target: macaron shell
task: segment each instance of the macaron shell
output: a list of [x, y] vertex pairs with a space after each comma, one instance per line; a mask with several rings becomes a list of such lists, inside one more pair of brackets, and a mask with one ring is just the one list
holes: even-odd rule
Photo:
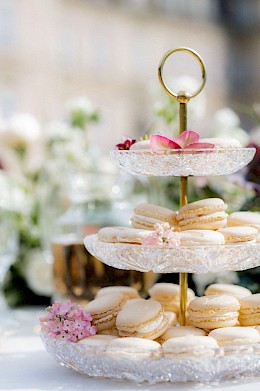
[[227, 226], [247, 226], [257, 228], [259, 232], [260, 230], [260, 213], [258, 212], [242, 211], [238, 211], [240, 212], [234, 212], [229, 215], [227, 223]]
[[204, 245], [219, 245], [224, 244], [225, 240], [224, 241], [224, 237], [220, 232], [216, 231], [209, 230], [205, 230], [199, 229], [201, 230], [186, 230], [179, 233], [180, 237], [180, 241], [182, 246]]
[[95, 319], [93, 318], [92, 322], [95, 327], [96, 325], [97, 332], [99, 333], [108, 329], [114, 328], [116, 323], [116, 314], [110, 314], [108, 315], [98, 319]]
[[238, 311], [240, 307], [239, 301], [235, 297], [227, 295], [213, 295], [211, 296], [204, 296], [198, 297], [191, 301], [188, 308], [188, 311], [193, 312], [198, 314], [203, 313], [210, 311], [210, 313], [215, 314], [219, 313], [221, 314], [227, 312], [234, 311]]
[[168, 316], [163, 314], [163, 318], [160, 324], [151, 331], [145, 333], [145, 332], [136, 331], [132, 332], [123, 331], [119, 330], [119, 333], [121, 337], [131, 337], [144, 338], [152, 340], [154, 340], [161, 336], [167, 329], [169, 326], [169, 320]]
[[158, 222], [168, 222], [173, 227], [176, 223], [176, 217], [177, 213], [167, 208], [161, 207], [157, 205], [145, 203], [141, 203], [134, 208], [134, 215], [139, 217], [143, 216], [149, 218], [155, 219]]
[[206, 336], [206, 332], [203, 329], [197, 328], [193, 326], [172, 326], [167, 329], [164, 334], [163, 334], [158, 338], [158, 342], [162, 343], [169, 339], [178, 337], [189, 336], [193, 335], [196, 336]]
[[95, 297], [96, 298], [106, 295], [111, 294], [118, 293], [122, 294], [127, 297], [126, 298], [130, 299], [135, 298], [139, 298], [140, 296], [138, 291], [134, 287], [126, 286], [108, 286], [99, 289]]
[[150, 150], [150, 140], [148, 139], [149, 140], [144, 140], [138, 141], [130, 146], [130, 150]]
[[98, 234], [98, 239], [101, 241], [112, 243], [125, 243], [140, 244], [142, 243], [142, 239], [149, 234], [150, 234], [150, 230], [138, 229], [131, 228], [125, 227], [104, 227], [99, 230], [97, 236]]
[[230, 284], [211, 284], [206, 288], [205, 293], [206, 296], [215, 295], [228, 295], [233, 296], [238, 299], [243, 299], [241, 298], [246, 297], [252, 294], [250, 290], [244, 287], [236, 285]]
[[239, 316], [239, 321], [241, 325], [246, 326], [253, 326], [260, 325], [260, 293], [257, 293], [244, 298], [240, 300], [240, 307], [241, 305]]
[[145, 216], [138, 215], [134, 215], [130, 220], [133, 228], [141, 229], [145, 229], [154, 230], [154, 225], [158, 223], [161, 223], [161, 221], [157, 219]]
[[117, 242], [117, 239], [118, 233], [122, 231], [127, 229], [127, 227], [104, 227], [100, 229], [99, 230], [97, 234], [99, 240], [102, 241], [106, 242], [115, 243]]
[[[162, 302], [165, 304], [168, 302], [172, 302], [172, 300], [179, 300], [180, 292], [180, 287], [178, 284], [166, 283], [155, 283], [148, 291], [149, 295], [155, 300], [159, 300], [157, 301]], [[195, 294], [189, 287], [187, 292], [189, 301], [195, 297]]]
[[256, 241], [257, 236], [258, 234], [258, 230], [252, 227], [241, 226], [237, 226], [235, 227], [226, 227], [219, 230], [219, 232], [223, 234], [225, 239], [225, 243], [236, 243], [249, 242]]
[[113, 336], [96, 334], [96, 335], [88, 337], [85, 338], [78, 341], [77, 344], [79, 344], [91, 346], [108, 345], [111, 341], [115, 339], [116, 337]]
[[215, 351], [218, 347], [216, 340], [210, 337], [206, 336], [187, 336], [183, 337], [178, 337], [169, 339], [162, 344], [162, 351], [165, 356], [173, 354], [174, 356], [179, 355], [186, 355], [191, 356], [189, 355], [200, 356], [206, 355], [213, 356], [215, 353]]
[[160, 303], [152, 299], [147, 300], [140, 298], [142, 299], [135, 299], [128, 302], [127, 305], [122, 308], [117, 317], [116, 324], [119, 330], [131, 331], [136, 330], [146, 324], [158, 319], [158, 317], [162, 315], [162, 307]]
[[260, 342], [260, 337], [258, 331], [253, 328], [249, 327], [224, 327], [226, 328], [212, 330], [209, 334], [209, 337], [215, 338], [220, 346], [243, 345], [252, 344], [256, 344]]
[[179, 220], [187, 219], [213, 213], [216, 212], [225, 211], [227, 208], [227, 206], [222, 199], [216, 198], [207, 198], [209, 199], [205, 199], [193, 202], [181, 207], [178, 212], [176, 218], [179, 222]]
[[118, 313], [118, 312], [126, 302], [126, 299], [124, 295], [119, 293], [115, 294], [105, 295], [107, 296], [102, 296], [89, 302], [85, 307], [85, 310], [91, 314], [94, 320], [102, 319], [103, 318], [108, 316], [109, 315], [114, 315]]
[[198, 229], [209, 230], [217, 230], [224, 227], [226, 225], [227, 219], [227, 214], [223, 211], [219, 211], [221, 212], [216, 212], [209, 214], [204, 215], [186, 219], [179, 221], [179, 228], [181, 231], [186, 230]]

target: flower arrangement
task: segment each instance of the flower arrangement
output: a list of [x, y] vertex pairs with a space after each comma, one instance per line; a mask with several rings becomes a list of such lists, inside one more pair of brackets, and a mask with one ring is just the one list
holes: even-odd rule
[[169, 223], [156, 223], [154, 226], [154, 231], [153, 231], [145, 237], [144, 237], [142, 241], [142, 245], [147, 246], [158, 246], [171, 247], [175, 247], [180, 245], [180, 238], [178, 233], [174, 232], [174, 228], [170, 227]]
[[59, 301], [55, 301], [52, 306], [47, 307], [46, 311], [48, 315], [40, 318], [41, 330], [49, 336], [47, 337], [66, 340], [72, 342], [77, 342], [82, 339], [96, 334], [96, 327], [92, 325], [92, 319], [91, 315], [79, 306], [75, 304], [69, 300], [63, 304]]
[[[82, 169], [86, 172], [97, 172], [98, 168], [93, 162], [88, 137], [88, 126], [92, 123], [96, 123], [99, 118], [99, 112], [87, 98], [79, 97], [66, 105], [65, 120], [45, 125], [42, 132], [42, 127], [34, 117], [28, 114], [18, 114], [0, 123], [0, 143], [1, 147], [0, 158], [1, 163], [0, 180], [3, 185], [0, 200], [0, 215], [5, 211], [5, 221], [12, 220], [18, 239], [15, 261], [10, 267], [4, 282], [4, 291], [7, 303], [11, 306], [26, 304], [40, 305], [49, 304], [54, 290], [52, 258], [49, 249], [49, 236], [51, 232], [52, 225], [61, 209], [50, 210], [48, 203], [47, 195], [51, 195], [54, 201], [60, 199], [61, 189], [71, 185], [70, 180], [73, 174]], [[59, 207], [65, 210], [72, 201], [73, 195], [67, 191]], [[107, 202], [110, 196], [110, 189], [106, 191], [102, 182], [102, 199], [98, 202]], [[88, 199], [95, 200], [100, 197], [99, 192], [94, 189], [92, 193], [87, 195]], [[60, 174], [66, 170], [66, 177]]]

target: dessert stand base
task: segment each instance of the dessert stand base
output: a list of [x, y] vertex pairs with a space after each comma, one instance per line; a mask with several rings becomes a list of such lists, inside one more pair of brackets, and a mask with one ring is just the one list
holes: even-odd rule
[[91, 377], [98, 377], [133, 381], [138, 383], [147, 382], [151, 383], [170, 382], [201, 382], [205, 383], [212, 382], [219, 382], [231, 380], [240, 380], [260, 376], [260, 345], [221, 348], [217, 349], [214, 356], [195, 357], [169, 358], [159, 356], [149, 357], [145, 357], [137, 352], [117, 354], [111, 352], [91, 347], [81, 344], [64, 341], [51, 338], [42, 333], [42, 339], [47, 351], [53, 356], [55, 360], [63, 366], [70, 368]]

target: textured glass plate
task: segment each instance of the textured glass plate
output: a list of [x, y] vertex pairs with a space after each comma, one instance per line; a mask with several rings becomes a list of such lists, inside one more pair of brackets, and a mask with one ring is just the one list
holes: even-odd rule
[[214, 382], [246, 378], [256, 376], [260, 376], [260, 345], [248, 346], [241, 346], [229, 348], [222, 348], [216, 349], [214, 356], [194, 357], [178, 358], [174, 357], [168, 358], [162, 356], [160, 352], [154, 356], [143, 357], [138, 351], [131, 354], [124, 354], [123, 351], [116, 355], [112, 355], [109, 349], [100, 349], [94, 348], [84, 345], [51, 338], [42, 333], [41, 336], [46, 349], [60, 364], [92, 377], [100, 377], [118, 379], [126, 379], [137, 382], [143, 382], [148, 381], [149, 383], [168, 382]]
[[236, 172], [248, 164], [254, 157], [256, 150], [255, 148], [230, 148], [226, 149], [194, 149], [172, 150], [165, 152], [155, 153], [145, 150], [141, 151], [115, 150], [110, 152], [112, 158], [115, 160], [119, 167], [134, 175], [159, 176], [198, 176], [221, 175], [228, 175]]
[[260, 265], [260, 243], [237, 244], [206, 246], [181, 246], [172, 248], [168, 248], [155, 246], [146, 246], [130, 244], [110, 243], [99, 241], [96, 234], [87, 236], [84, 240], [85, 246], [90, 253], [107, 265], [120, 269], [133, 270], [144, 272], [152, 271], [156, 273], [166, 273], [179, 272], [198, 273], [217, 272], [231, 270], [236, 271], [249, 269]]

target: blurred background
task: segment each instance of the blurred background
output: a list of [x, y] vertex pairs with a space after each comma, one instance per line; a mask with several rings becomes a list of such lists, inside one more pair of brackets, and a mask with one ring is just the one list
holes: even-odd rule
[[[112, 148], [121, 135], [137, 135], [148, 128], [150, 124], [153, 100], [151, 90], [157, 86], [157, 68], [160, 60], [165, 51], [180, 46], [188, 46], [199, 52], [205, 62], [208, 76], [205, 92], [207, 96], [207, 109], [204, 117], [200, 124], [200, 131], [207, 132], [211, 117], [217, 109], [227, 106], [235, 109], [240, 105], [250, 106], [260, 101], [260, 52], [259, 48], [260, 12], [260, 4], [258, 0], [243, 1], [199, 0], [172, 1], [146, 0], [37, 0], [0, 0], [0, 105], [2, 117], [6, 118], [17, 112], [28, 112], [35, 116], [42, 123], [60, 118], [64, 113], [64, 104], [73, 97], [86, 94], [102, 110], [102, 118], [93, 135], [98, 140], [103, 150]], [[241, 113], [243, 126], [251, 127], [255, 125], [252, 119]], [[175, 69], [171, 72], [175, 77]]]
[[[52, 277], [53, 263], [51, 248], [54, 236], [69, 233], [81, 238], [105, 225], [127, 225], [133, 205], [141, 201], [149, 201], [174, 208], [178, 208], [178, 184], [170, 179], [152, 180], [145, 178], [133, 178], [118, 171], [109, 158], [108, 152], [125, 136], [139, 139], [145, 135], [160, 132], [171, 135], [178, 131], [178, 108], [175, 102], [168, 99], [162, 91], [157, 78], [158, 65], [164, 53], [170, 49], [186, 46], [198, 52], [204, 60], [207, 72], [207, 82], [203, 92], [188, 105], [188, 126], [205, 137], [228, 136], [238, 138], [243, 146], [257, 146], [257, 158], [248, 169], [231, 178], [199, 178], [191, 183], [189, 201], [220, 195], [229, 205], [229, 210], [259, 210], [260, 80], [260, 0], [202, 0], [52, 0], [0, 0], [0, 146], [1, 184], [0, 205], [4, 233], [10, 227], [13, 237], [8, 243], [9, 258], [2, 262], [6, 297], [9, 305], [46, 303], [53, 293]], [[179, 55], [170, 61], [165, 70], [167, 82], [174, 88], [194, 91], [200, 82], [200, 70], [193, 58], [188, 55]], [[253, 278], [247, 276], [244, 285], [252, 284], [253, 290], [260, 289]], [[237, 274], [233, 274], [230, 281], [239, 281]], [[71, 238], [67, 244], [76, 243]]]

